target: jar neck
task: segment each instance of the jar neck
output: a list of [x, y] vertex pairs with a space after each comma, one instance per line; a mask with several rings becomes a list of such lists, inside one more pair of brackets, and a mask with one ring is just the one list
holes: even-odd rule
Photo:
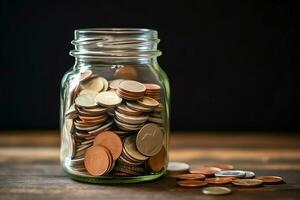
[[75, 58], [75, 63], [73, 67], [76, 69], [83, 67], [102, 67], [114, 65], [141, 65], [156, 66], [158, 62], [157, 61], [157, 57], [152, 57], [154, 58], [133, 59], [93, 59], [79, 58]]
[[129, 64], [127, 63], [134, 64], [150, 63], [156, 61], [157, 56], [161, 55], [161, 51], [157, 50], [157, 45], [159, 42], [157, 35], [157, 31], [148, 29], [135, 29], [121, 28], [117, 29], [109, 28], [111, 29], [97, 28], [92, 28], [88, 29], [83, 29], [75, 30], [75, 38], [72, 42], [76, 49], [70, 51], [70, 55], [75, 57], [75, 66], [78, 67], [85, 65], [90, 65], [95, 66], [98, 64], [113, 64], [119, 63]]

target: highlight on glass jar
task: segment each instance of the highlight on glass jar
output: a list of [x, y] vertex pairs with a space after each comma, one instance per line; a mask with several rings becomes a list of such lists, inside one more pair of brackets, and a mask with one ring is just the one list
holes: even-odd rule
[[160, 67], [156, 58], [162, 53], [156, 48], [159, 41], [156, 30], [144, 29], [107, 29], [95, 28], [93, 29], [83, 29], [75, 30], [75, 39], [71, 42], [76, 48], [69, 53], [75, 57], [75, 64], [64, 76], [62, 80], [61, 97], [61, 114], [60, 118], [61, 128], [61, 162], [64, 169], [71, 178], [79, 181], [95, 183], [132, 183], [152, 180], [161, 176], [165, 173], [168, 162], [169, 114], [170, 91], [168, 79], [165, 73]]

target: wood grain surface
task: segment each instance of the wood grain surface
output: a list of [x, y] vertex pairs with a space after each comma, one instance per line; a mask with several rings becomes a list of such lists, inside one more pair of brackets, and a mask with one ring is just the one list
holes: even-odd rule
[[213, 199], [244, 200], [258, 200], [262, 199], [279, 200], [292, 200], [300, 199], [300, 137], [295, 134], [281, 133], [240, 133], [204, 132], [194, 133], [184, 132], [171, 134], [170, 149], [170, 160], [175, 161], [183, 161], [189, 163], [193, 168], [212, 163], [226, 163], [235, 165], [238, 169], [252, 170], [258, 175], [276, 175], [284, 177], [285, 184], [277, 185], [268, 185], [258, 188], [240, 188], [229, 186], [233, 191], [231, 195], [221, 196], [207, 196], [202, 194], [200, 189], [188, 189], [177, 187], [175, 179], [166, 177], [150, 182], [126, 185], [98, 185], [79, 183], [68, 178], [62, 169], [59, 162], [59, 134], [55, 131], [31, 131], [27, 132], [0, 132], [0, 200], [27, 199], [74, 199], [136, 199], [140, 200], [145, 199], [158, 200], [169, 199], [198, 199], [209, 200]]

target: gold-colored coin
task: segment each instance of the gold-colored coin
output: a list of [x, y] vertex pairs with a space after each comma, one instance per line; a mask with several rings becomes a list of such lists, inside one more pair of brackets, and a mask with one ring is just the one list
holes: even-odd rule
[[159, 152], [161, 150], [163, 143], [164, 138], [163, 137], [163, 133], [159, 126], [155, 124], [151, 123], [148, 123], [141, 128], [137, 135], [136, 140], [136, 145], [138, 150], [144, 155], [149, 156], [153, 156]]

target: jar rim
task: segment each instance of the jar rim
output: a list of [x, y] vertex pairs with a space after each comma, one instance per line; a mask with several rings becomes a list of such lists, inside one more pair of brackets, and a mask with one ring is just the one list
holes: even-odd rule
[[157, 31], [153, 29], [143, 28], [85, 28], [81, 29], [76, 29], [75, 32], [82, 33], [97, 33], [114, 34], [136, 34], [140, 33], [143, 34], [148, 33], [157, 34]]

